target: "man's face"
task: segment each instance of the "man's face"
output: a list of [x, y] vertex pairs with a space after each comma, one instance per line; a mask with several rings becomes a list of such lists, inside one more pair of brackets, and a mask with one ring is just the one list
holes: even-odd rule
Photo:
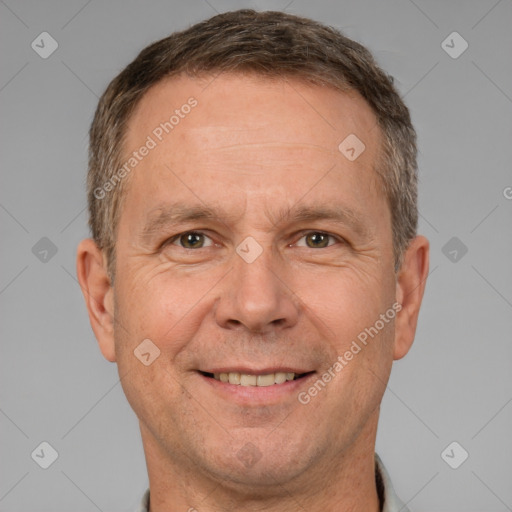
[[[167, 457], [185, 470], [242, 484], [287, 482], [313, 468], [331, 466], [358, 446], [373, 446], [379, 406], [392, 363], [395, 326], [392, 319], [352, 357], [324, 386], [317, 385], [317, 394], [307, 392], [350, 349], [354, 340], [394, 305], [396, 292], [390, 211], [375, 171], [381, 134], [372, 111], [359, 95], [291, 81], [221, 75], [205, 88], [209, 80], [173, 79], [159, 83], [145, 95], [130, 120], [125, 146], [127, 158], [151, 137], [157, 143], [131, 172], [120, 215], [116, 247], [115, 314], [115, 355], [126, 396], [139, 418], [146, 451], [154, 457]], [[191, 97], [198, 102], [160, 142], [153, 132]], [[229, 373], [233, 383], [240, 373], [242, 382], [252, 384], [258, 374], [262, 384], [282, 379], [282, 373], [300, 373], [301, 378], [267, 386], [243, 386], [217, 380], [213, 374]], [[353, 162], [337, 146], [352, 133], [366, 145], [364, 150]], [[160, 350], [160, 355], [146, 367], [133, 352], [147, 338]]]

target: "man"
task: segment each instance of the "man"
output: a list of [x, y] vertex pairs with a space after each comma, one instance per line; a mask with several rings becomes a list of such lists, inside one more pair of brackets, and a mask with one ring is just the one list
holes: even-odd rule
[[407, 510], [394, 494], [382, 463], [374, 453], [379, 408], [393, 361], [404, 356], [412, 345], [428, 269], [428, 240], [417, 235], [415, 134], [408, 112], [387, 75], [378, 68], [367, 50], [338, 32], [313, 21], [281, 13], [244, 10], [222, 14], [149, 46], [111, 83], [101, 99], [91, 129], [89, 181], [90, 226], [94, 237], [79, 244], [77, 269], [93, 329], [104, 357], [117, 363], [124, 393], [139, 419], [150, 484], [140, 510], [162, 511], [384, 511]]

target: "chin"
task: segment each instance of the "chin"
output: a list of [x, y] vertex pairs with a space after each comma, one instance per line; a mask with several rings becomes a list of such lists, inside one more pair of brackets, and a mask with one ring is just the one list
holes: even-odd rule
[[307, 447], [303, 446], [304, 438], [300, 444], [289, 436], [287, 441], [278, 435], [273, 440], [269, 439], [269, 431], [265, 430], [260, 436], [254, 435], [246, 437], [243, 441], [236, 441], [230, 438], [225, 450], [218, 450], [219, 445], [209, 451], [211, 460], [205, 461], [205, 466], [209, 466], [210, 471], [227, 486], [245, 494], [257, 493], [260, 497], [265, 492], [271, 495], [276, 488], [282, 494], [283, 486], [292, 482], [310, 469], [316, 458], [314, 449], [310, 440]]

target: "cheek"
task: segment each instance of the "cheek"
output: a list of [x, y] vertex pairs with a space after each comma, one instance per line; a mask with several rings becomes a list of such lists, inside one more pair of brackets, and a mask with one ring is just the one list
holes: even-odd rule
[[[360, 273], [353, 269], [339, 269], [326, 281], [328, 285], [321, 287], [305, 281], [300, 295], [309, 312], [308, 317], [321, 335], [329, 355], [324, 370], [336, 374], [323, 398], [336, 404], [335, 408], [341, 416], [348, 414], [353, 418], [362, 417], [357, 410], [364, 407], [369, 414], [378, 404], [384, 391], [389, 375], [393, 358], [394, 322], [394, 290], [393, 281], [386, 278], [379, 278], [378, 274]], [[334, 370], [333, 366], [337, 361], [343, 365], [342, 369]], [[380, 319], [382, 315], [388, 313], [387, 322]]]
[[343, 349], [344, 345], [351, 342], [361, 331], [375, 323], [381, 314], [391, 307], [394, 300], [394, 287], [391, 280], [383, 280], [378, 273], [364, 273], [356, 268], [336, 268], [324, 276], [312, 276], [305, 273], [298, 276], [296, 283], [301, 283], [298, 294], [310, 315], [312, 320], [317, 319], [316, 323], [324, 326], [322, 330], [328, 339], [335, 340], [336, 345], [339, 350]]
[[173, 358], [190, 340], [204, 317], [210, 309], [215, 286], [222, 278], [223, 274], [219, 269], [198, 273], [171, 268], [166, 262], [154, 265], [132, 266], [128, 272], [119, 274], [116, 289], [116, 320], [120, 327], [119, 337], [122, 341], [119, 351], [133, 350], [138, 343], [147, 338], [151, 339], [168, 357]]

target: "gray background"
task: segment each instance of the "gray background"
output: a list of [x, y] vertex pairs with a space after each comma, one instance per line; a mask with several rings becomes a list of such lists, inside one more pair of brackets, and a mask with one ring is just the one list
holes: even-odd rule
[[[396, 363], [384, 401], [377, 448], [392, 476], [397, 492], [413, 511], [512, 511], [512, 342], [512, 230], [512, 169], [512, 2], [508, 0], [457, 1], [389, 0], [235, 2], [226, 0], [162, 1], [24, 1], [0, 0], [1, 75], [0, 84], [2, 182], [0, 204], [2, 252], [0, 274], [1, 335], [0, 404], [1, 449], [0, 511], [105, 511], [134, 509], [148, 483], [137, 422], [122, 393], [115, 366], [103, 360], [91, 330], [75, 275], [75, 250], [79, 240], [87, 235], [84, 185], [86, 168], [87, 132], [98, 98], [110, 80], [147, 44], [219, 12], [243, 6], [279, 10], [309, 16], [337, 27], [372, 50], [380, 64], [393, 76], [411, 111], [420, 142], [420, 231], [432, 241], [431, 271], [415, 344], [407, 358]], [[45, 471], [30, 456], [43, 440], [53, 445], [60, 457]], [[42, 31], [48, 31], [60, 46], [48, 59], [42, 59], [30, 46]], [[458, 469], [450, 468], [440, 454], [454, 440], [470, 454]], [[440, 44], [455, 30], [470, 44], [459, 58], [452, 58]], [[447, 41], [454, 51], [461, 49], [461, 40]], [[52, 253], [43, 237], [50, 239], [58, 253]], [[459, 448], [449, 453], [456, 462], [461, 453]], [[452, 236], [458, 239], [443, 249]]]

